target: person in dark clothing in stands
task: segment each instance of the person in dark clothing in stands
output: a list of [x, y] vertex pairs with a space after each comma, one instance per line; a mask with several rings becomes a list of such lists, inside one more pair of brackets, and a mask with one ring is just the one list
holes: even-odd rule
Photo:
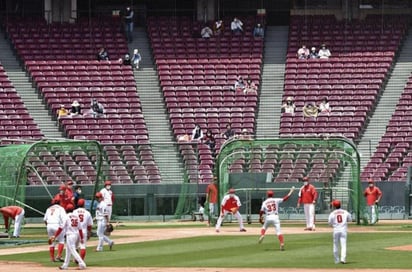
[[109, 60], [109, 56], [107, 50], [103, 47], [101, 47], [97, 55], [97, 59], [100, 61], [107, 60]]

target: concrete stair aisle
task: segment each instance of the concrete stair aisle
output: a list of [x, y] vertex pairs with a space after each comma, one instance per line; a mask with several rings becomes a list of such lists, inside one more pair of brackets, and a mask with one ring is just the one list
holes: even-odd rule
[[153, 63], [148, 39], [144, 28], [138, 28], [134, 34], [134, 41], [129, 46], [136, 46], [142, 54], [142, 58], [141, 67], [138, 71], [134, 71], [134, 75], [142, 106], [142, 111], [144, 115], [155, 160], [159, 168], [162, 178], [162, 183], [182, 183], [184, 174], [183, 164], [171, 131], [168, 117], [165, 108], [156, 70]]
[[10, 80], [13, 84], [33, 119], [36, 122], [46, 138], [55, 139], [65, 139], [55, 123], [52, 119], [42, 100], [38, 96], [36, 90], [32, 86], [30, 79], [22, 69], [18, 61], [11, 48], [8, 40], [4, 39], [4, 33], [0, 32], [0, 61], [7, 73]]
[[256, 122], [256, 139], [271, 138], [276, 138], [279, 136], [280, 116], [281, 116], [280, 112], [284, 83], [285, 63], [285, 59], [287, 51], [288, 27], [286, 26], [268, 26], [265, 33], [264, 55], [259, 107]]
[[412, 55], [409, 53], [412, 49], [412, 30], [409, 30], [407, 37], [402, 46], [399, 57], [391, 74], [382, 96], [373, 115], [371, 116], [369, 124], [358, 146], [358, 149], [361, 154], [361, 169], [365, 167], [376, 148], [376, 147], [386, 130], [386, 126], [394, 111], [408, 79], [411, 74], [412, 62]]

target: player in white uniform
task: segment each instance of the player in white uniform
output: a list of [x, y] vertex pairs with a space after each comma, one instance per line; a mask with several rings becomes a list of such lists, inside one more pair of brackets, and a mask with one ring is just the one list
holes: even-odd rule
[[77, 248], [80, 248], [80, 255], [83, 260], [85, 259], [86, 253], [86, 241], [90, 239], [93, 222], [92, 216], [91, 215], [89, 211], [84, 208], [85, 203], [85, 199], [78, 199], [77, 204], [78, 208], [73, 211], [73, 214], [77, 215], [79, 217], [80, 227], [82, 230], [85, 239], [83, 239], [83, 244], [80, 240]]
[[82, 270], [87, 268], [85, 263], [76, 250], [76, 244], [79, 239], [82, 244], [84, 238], [82, 230], [80, 227], [80, 221], [79, 217], [72, 212], [74, 208], [73, 204], [68, 204], [66, 207], [67, 214], [66, 219], [62, 227], [59, 227], [54, 236], [56, 237], [61, 234], [62, 231], [65, 231], [66, 237], [66, 252], [65, 259], [63, 265], [58, 268], [64, 270], [68, 270], [72, 254], [78, 265], [77, 270]]
[[106, 204], [106, 208], [108, 215], [108, 222], [110, 222], [112, 213], [112, 209], [114, 197], [113, 191], [111, 189], [111, 181], [105, 181], [104, 185], [105, 187], [100, 190], [101, 195], [102, 194], [104, 201]]
[[261, 229], [261, 235], [259, 239], [259, 244], [263, 241], [267, 229], [271, 225], [275, 227], [276, 233], [280, 243], [280, 250], [284, 251], [284, 238], [281, 229], [279, 217], [278, 213], [279, 211], [279, 204], [283, 202], [288, 200], [295, 188], [293, 186], [287, 195], [282, 198], [273, 198], [274, 194], [271, 190], [267, 192], [267, 198], [262, 204], [259, 214], [259, 222], [264, 222], [262, 217], [265, 213], [265, 220]]
[[115, 243], [113, 241], [109, 239], [109, 237], [104, 234], [106, 227], [109, 222], [107, 210], [107, 206], [103, 199], [103, 195], [99, 192], [97, 193], [96, 194], [96, 198], [99, 202], [96, 208], [96, 217], [95, 215], [97, 222], [97, 235], [99, 240], [98, 243], [97, 247], [95, 251], [100, 252], [98, 251], [103, 251], [103, 245], [106, 241], [109, 245], [110, 251]]
[[[53, 236], [56, 232], [58, 228], [62, 226], [66, 219], [66, 212], [64, 208], [59, 205], [59, 201], [55, 199], [52, 200], [52, 206], [48, 207], [46, 211], [43, 219], [46, 225], [48, 236], [49, 238]], [[64, 248], [64, 232], [55, 238], [57, 239], [51, 243], [49, 247], [50, 258], [52, 262], [59, 261], [63, 261], [62, 257], [62, 253]], [[58, 252], [56, 258], [54, 257], [55, 251], [56, 241], [58, 242]]]
[[[336, 209], [331, 212], [328, 218], [328, 222], [333, 228], [333, 248], [334, 260], [335, 264], [341, 263], [344, 264], [346, 263], [346, 255], [347, 245], [346, 247], [347, 239], [347, 228], [348, 224], [352, 219], [351, 214], [347, 211], [341, 208], [341, 201], [337, 200], [332, 201], [332, 206]], [[339, 245], [340, 247], [340, 257], [339, 254]]]

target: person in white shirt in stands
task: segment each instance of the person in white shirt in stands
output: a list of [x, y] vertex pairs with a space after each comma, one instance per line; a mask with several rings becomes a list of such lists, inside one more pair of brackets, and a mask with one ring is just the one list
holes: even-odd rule
[[241, 21], [236, 17], [234, 17], [233, 21], [231, 23], [231, 30], [233, 34], [239, 34], [243, 33], [243, 25], [242, 21]]
[[331, 112], [331, 108], [327, 98], [325, 97], [319, 105], [319, 109], [320, 113], [325, 113], [327, 114]]
[[195, 124], [195, 126], [193, 130], [192, 131], [191, 140], [194, 141], [199, 141], [199, 142], [203, 139], [204, 135], [202, 130], [200, 126], [197, 124]]
[[300, 59], [307, 59], [309, 57], [310, 53], [309, 49], [307, 48], [305, 44], [303, 44], [301, 48], [298, 49], [297, 54], [297, 58]]
[[331, 53], [329, 49], [327, 48], [325, 44], [322, 44], [320, 49], [319, 50], [318, 55], [320, 59], [326, 59], [330, 57], [331, 57]]
[[205, 25], [201, 30], [201, 37], [205, 39], [206, 39], [210, 38], [213, 34], [213, 32], [211, 28], [209, 26]]

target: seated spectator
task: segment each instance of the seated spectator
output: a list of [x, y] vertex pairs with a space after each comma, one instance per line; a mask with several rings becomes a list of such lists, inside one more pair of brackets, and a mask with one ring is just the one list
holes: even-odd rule
[[95, 117], [99, 117], [103, 116], [104, 112], [104, 108], [102, 104], [98, 102], [94, 97], [91, 102], [91, 112], [94, 118]]
[[132, 58], [132, 64], [133, 68], [138, 70], [139, 68], [140, 62], [142, 59], [142, 58], [138, 50], [139, 49], [134, 49], [133, 55]]
[[311, 103], [307, 103], [303, 108], [303, 113], [304, 117], [317, 117], [319, 112], [319, 109], [315, 104]]
[[317, 52], [315, 47], [312, 47], [310, 52], [309, 57], [311, 59], [315, 59], [319, 58], [319, 56]]
[[81, 115], [81, 107], [80, 103], [76, 100], [75, 99], [71, 105], [71, 109], [70, 114], [73, 115]]
[[319, 112], [322, 113], [330, 113], [331, 111], [330, 105], [327, 98], [325, 97], [319, 105]]
[[211, 28], [209, 26], [205, 25], [201, 30], [201, 37], [205, 39], [206, 39], [210, 38], [213, 34], [213, 32]]
[[108, 53], [104, 47], [101, 47], [97, 55], [97, 59], [100, 61], [107, 60], [109, 60], [109, 56]]
[[215, 149], [216, 141], [213, 135], [211, 130], [209, 128], [206, 132], [205, 136], [203, 138], [203, 142], [207, 145], [208, 145], [211, 151], [213, 156], [214, 156], [215, 152]]
[[325, 44], [322, 44], [320, 49], [319, 50], [318, 55], [320, 59], [326, 59], [330, 57], [331, 56], [331, 52], [330, 51], [326, 46]]
[[246, 86], [246, 85], [242, 77], [243, 76], [238, 76], [237, 80], [235, 82], [233, 87], [231, 87], [231, 90], [234, 91], [239, 91], [243, 92], [245, 90]]
[[125, 58], [120, 58], [119, 61], [121, 64], [126, 65], [131, 65], [131, 61], [129, 53], [126, 53], [124, 57]]
[[195, 124], [195, 126], [193, 130], [192, 131], [191, 140], [194, 141], [201, 141], [204, 135], [202, 130], [201, 127], [197, 124]]
[[258, 88], [256, 84], [249, 78], [246, 82], [245, 89], [243, 90], [245, 94], [246, 93], [256, 93]]
[[61, 105], [60, 106], [60, 107], [57, 112], [57, 116], [59, 120], [61, 118], [63, 117], [67, 117], [69, 114], [69, 110], [67, 110], [63, 104]]
[[233, 21], [231, 23], [231, 30], [233, 34], [239, 34], [243, 33], [243, 25], [242, 21], [241, 21], [236, 17], [234, 17]]
[[307, 46], [303, 44], [301, 48], [298, 49], [297, 54], [298, 59], [307, 59], [309, 56], [310, 52], [308, 48], [305, 47]]
[[292, 97], [288, 97], [286, 100], [286, 102], [282, 105], [281, 110], [282, 113], [288, 113], [293, 115], [296, 107], [294, 101]]
[[252, 140], [252, 134], [251, 136], [248, 130], [249, 129], [244, 128], [245, 129], [242, 129], [240, 136], [239, 134], [239, 139], [244, 140]]
[[255, 27], [253, 31], [254, 38], [255, 37], [262, 37], [263, 39], [264, 35], [264, 30], [261, 24], [259, 22]]
[[225, 132], [222, 135], [225, 140], [229, 140], [235, 136], [235, 131], [232, 129], [230, 124], [228, 124], [227, 123], [226, 128]]
[[181, 135], [177, 137], [178, 142], [189, 142], [191, 137], [187, 134], [183, 134], [185, 135]]
[[221, 35], [219, 34], [223, 33], [224, 28], [224, 24], [222, 20], [218, 20], [218, 22], [217, 20], [213, 26], [213, 31], [215, 35]]

